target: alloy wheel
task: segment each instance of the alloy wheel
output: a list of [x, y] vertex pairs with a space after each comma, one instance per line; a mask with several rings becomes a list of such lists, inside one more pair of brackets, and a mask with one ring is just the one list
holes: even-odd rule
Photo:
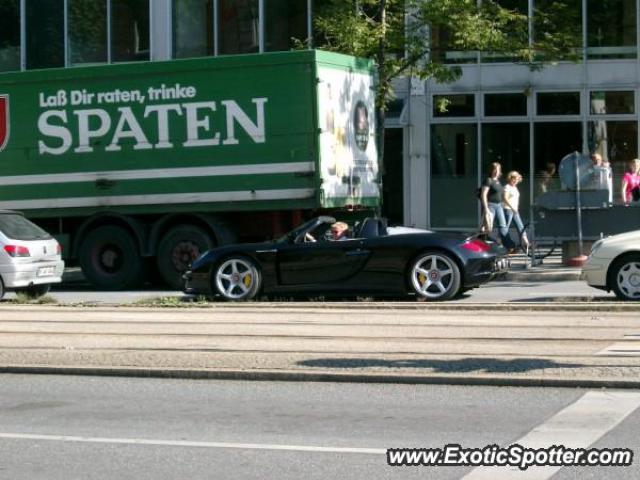
[[215, 276], [215, 284], [219, 293], [226, 298], [232, 300], [244, 300], [252, 298], [257, 292], [259, 285], [259, 274], [252, 262], [243, 258], [232, 258], [221, 264], [216, 271]]
[[435, 300], [440, 299], [450, 298], [454, 296], [459, 288], [460, 279], [459, 270], [452, 259], [446, 255], [438, 253], [430, 253], [420, 258], [415, 262], [411, 272], [411, 284], [415, 292], [422, 297]]

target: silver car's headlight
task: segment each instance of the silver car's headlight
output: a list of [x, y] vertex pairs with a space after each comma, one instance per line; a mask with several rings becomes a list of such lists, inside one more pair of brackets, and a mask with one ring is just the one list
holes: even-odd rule
[[590, 257], [594, 256], [597, 251], [601, 248], [604, 242], [604, 239], [600, 239], [594, 243], [591, 249], [590, 256], [589, 254]]

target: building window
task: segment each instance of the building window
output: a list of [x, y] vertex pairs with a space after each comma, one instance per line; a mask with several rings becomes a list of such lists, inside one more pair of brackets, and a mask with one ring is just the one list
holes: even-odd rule
[[299, 0], [267, 0], [265, 7], [265, 51], [274, 51], [289, 50], [293, 48], [296, 40], [302, 42], [306, 41], [308, 35], [307, 28], [307, 2]]
[[588, 123], [588, 147], [590, 152], [597, 152], [601, 154], [603, 159], [610, 162], [613, 172], [614, 201], [620, 197], [620, 188], [621, 180], [625, 172], [626, 164], [628, 161], [638, 157], [638, 126], [637, 121], [615, 121], [595, 120]]
[[478, 224], [478, 203], [472, 200], [473, 196], [463, 192], [473, 192], [477, 185], [478, 168], [477, 155], [477, 125], [473, 124], [441, 124], [433, 125], [431, 131], [431, 194], [430, 199], [431, 225], [436, 228], [459, 227], [475, 228]]
[[[533, 4], [534, 6], [533, 17], [534, 42], [541, 41], [546, 37], [553, 36], [560, 38], [563, 44], [567, 44], [574, 53], [579, 55], [582, 49], [583, 42], [582, 35], [582, 0], [534, 0]], [[554, 54], [553, 60], [563, 60], [563, 56]], [[541, 60], [545, 60], [544, 55], [541, 53], [538, 54]], [[566, 59], [571, 60], [572, 56], [568, 54]]]
[[[502, 8], [516, 12], [522, 15], [528, 16], [529, 14], [528, 8], [529, 6], [527, 1], [517, 0], [494, 0], [494, 2]], [[508, 62], [512, 60], [507, 55], [499, 53], [486, 52], [481, 55], [481, 61], [485, 63]], [[509, 33], [509, 38], [520, 44], [527, 44], [529, 36], [528, 28], [524, 29], [524, 28], [520, 31], [515, 29], [515, 26]]]
[[214, 53], [213, 38], [213, 0], [174, 0], [173, 5], [173, 54], [174, 58], [186, 58], [212, 55]]
[[590, 93], [590, 108], [591, 114], [633, 114], [635, 110], [635, 106], [634, 91], [594, 91]]
[[520, 211], [523, 218], [528, 216], [530, 202], [529, 191], [525, 186], [530, 173], [529, 152], [530, 146], [529, 123], [484, 123], [482, 127], [482, 174], [483, 178], [489, 175], [489, 170], [491, 162], [499, 162], [502, 167], [503, 174], [505, 178], [509, 171], [516, 170], [525, 178], [524, 183], [520, 191]]
[[259, 51], [259, 15], [258, 0], [219, 0], [219, 54], [226, 54], [254, 53]]
[[64, 28], [64, 0], [25, 0], [26, 37], [26, 69], [34, 69], [58, 67], [65, 67]]
[[20, 11], [19, 0], [6, 0], [0, 2], [0, 71], [20, 70]]
[[538, 115], [580, 115], [580, 92], [549, 92], [547, 93], [538, 93], [536, 99], [537, 99], [536, 110]]
[[433, 117], [473, 117], [475, 114], [474, 94], [466, 94], [464, 95], [435, 95], [433, 98]]
[[431, 59], [439, 63], [452, 64], [456, 64], [477, 63], [478, 52], [473, 51], [457, 50], [452, 39], [452, 34], [445, 29], [440, 27], [435, 27], [431, 29]]
[[534, 176], [533, 180], [534, 192], [534, 198], [544, 193], [560, 190], [560, 183], [558, 175], [558, 170], [560, 162], [564, 157], [577, 151], [582, 152], [582, 122], [541, 122], [534, 125]]
[[107, 38], [107, 1], [83, 0], [68, 0], [68, 22], [69, 60], [71, 65], [98, 63], [106, 63], [108, 59]]
[[587, 52], [589, 58], [636, 58], [636, 0], [587, 0], [587, 38], [588, 48]]
[[485, 116], [527, 116], [527, 96], [521, 93], [508, 93], [506, 94], [484, 94], [484, 112]]
[[150, 56], [149, 19], [149, 0], [111, 0], [111, 24], [112, 62], [121, 62], [145, 60], [149, 60]]

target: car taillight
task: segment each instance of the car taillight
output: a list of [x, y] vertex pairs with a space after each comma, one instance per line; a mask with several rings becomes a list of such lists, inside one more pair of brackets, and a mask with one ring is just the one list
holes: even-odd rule
[[56, 253], [57, 255], [61, 255], [62, 253], [62, 248], [61, 244], [57, 243], [56, 248]]
[[28, 248], [23, 246], [10, 245], [6, 245], [5, 244], [4, 249], [11, 257], [28, 257], [30, 256], [30, 252]]
[[488, 252], [491, 247], [485, 242], [479, 239], [472, 239], [462, 244], [462, 248], [473, 252], [480, 253]]

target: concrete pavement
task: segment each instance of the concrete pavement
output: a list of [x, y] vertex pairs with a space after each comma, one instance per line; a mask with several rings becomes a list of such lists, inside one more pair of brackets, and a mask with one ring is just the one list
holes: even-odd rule
[[311, 304], [283, 305], [254, 303], [244, 305], [216, 304], [194, 309], [91, 308], [0, 306], [0, 372], [64, 373], [112, 375], [271, 380], [374, 382], [640, 388], [640, 326], [638, 312], [552, 311], [445, 310], [422, 304], [406, 304], [406, 309], [376, 304], [359, 304], [357, 308], [349, 304], [315, 306]]

